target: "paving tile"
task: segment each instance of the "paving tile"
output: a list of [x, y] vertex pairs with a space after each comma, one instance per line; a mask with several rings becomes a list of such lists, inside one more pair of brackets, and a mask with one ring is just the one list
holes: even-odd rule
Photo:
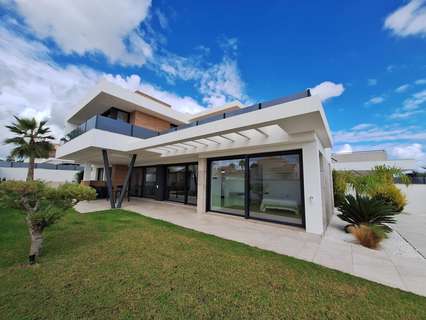
[[316, 254], [319, 249], [320, 245], [316, 243], [309, 242], [305, 242], [300, 250], [296, 253], [295, 257], [300, 259], [312, 262]]
[[353, 274], [363, 277], [367, 279], [399, 288], [405, 288], [404, 284], [398, 271], [396, 267], [389, 258], [383, 258], [375, 257], [363, 254], [353, 253]]
[[406, 289], [420, 295], [426, 296], [426, 277], [419, 277], [407, 275], [402, 275], [402, 280], [405, 285]]

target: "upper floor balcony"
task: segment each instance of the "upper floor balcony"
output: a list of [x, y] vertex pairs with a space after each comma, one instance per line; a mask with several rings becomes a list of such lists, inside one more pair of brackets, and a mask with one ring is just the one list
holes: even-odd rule
[[197, 126], [225, 119], [271, 107], [276, 105], [310, 96], [309, 90], [283, 98], [262, 103], [258, 103], [247, 107], [217, 114], [184, 124], [161, 131], [152, 130], [120, 120], [100, 115], [96, 115], [92, 117], [67, 134], [63, 141], [67, 142], [93, 129], [97, 129], [142, 139], [148, 139], [157, 136], [170, 133]]

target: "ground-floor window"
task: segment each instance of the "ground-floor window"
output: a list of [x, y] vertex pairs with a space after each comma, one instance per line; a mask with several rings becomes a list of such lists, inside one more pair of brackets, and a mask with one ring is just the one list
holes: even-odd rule
[[154, 197], [156, 192], [157, 182], [157, 168], [155, 167], [145, 167], [144, 169], [143, 184], [142, 192], [142, 196], [147, 197]]
[[243, 216], [251, 218], [298, 225], [304, 225], [303, 194], [301, 151], [286, 152], [217, 159], [210, 159], [209, 164], [209, 210]]
[[133, 168], [130, 181], [129, 192], [131, 196], [147, 197], [151, 198], [155, 197], [156, 193], [157, 185], [157, 167], [137, 167]]
[[181, 165], [170, 165], [166, 167], [166, 199], [170, 201], [174, 201], [183, 203], [194, 204], [194, 206], [197, 202], [197, 188], [198, 166], [197, 164], [183, 164]]

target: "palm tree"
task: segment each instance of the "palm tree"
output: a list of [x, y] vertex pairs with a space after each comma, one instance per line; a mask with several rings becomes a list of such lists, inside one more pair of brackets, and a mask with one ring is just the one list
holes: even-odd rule
[[49, 152], [53, 150], [53, 144], [51, 144], [50, 140], [54, 140], [54, 137], [50, 135], [50, 128], [45, 126], [48, 121], [40, 121], [39, 124], [35, 118], [21, 118], [14, 116], [16, 122], [6, 127], [17, 136], [4, 140], [5, 144], [13, 144], [17, 146], [12, 150], [10, 155], [13, 157], [22, 158], [29, 158], [29, 166], [26, 181], [34, 181], [34, 176], [35, 158], [48, 158]]

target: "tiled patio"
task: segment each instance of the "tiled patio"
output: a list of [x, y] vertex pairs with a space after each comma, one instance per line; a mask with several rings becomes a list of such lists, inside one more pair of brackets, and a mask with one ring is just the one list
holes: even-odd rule
[[[381, 250], [371, 250], [354, 243], [352, 239], [340, 231], [339, 221], [334, 217], [326, 233], [323, 237], [307, 233], [300, 229], [291, 227], [214, 213], [202, 214], [196, 214], [196, 207], [167, 202], [161, 202], [147, 199], [135, 198], [123, 204], [124, 209], [139, 213], [149, 217], [170, 222], [174, 224], [223, 238], [240, 242], [263, 249], [290, 256], [315, 263], [380, 283], [426, 296], [426, 260], [407, 243], [395, 232], [385, 241]], [[88, 202], [83, 202], [77, 205], [76, 209], [81, 212], [89, 212], [109, 209], [109, 203], [105, 199]]]

